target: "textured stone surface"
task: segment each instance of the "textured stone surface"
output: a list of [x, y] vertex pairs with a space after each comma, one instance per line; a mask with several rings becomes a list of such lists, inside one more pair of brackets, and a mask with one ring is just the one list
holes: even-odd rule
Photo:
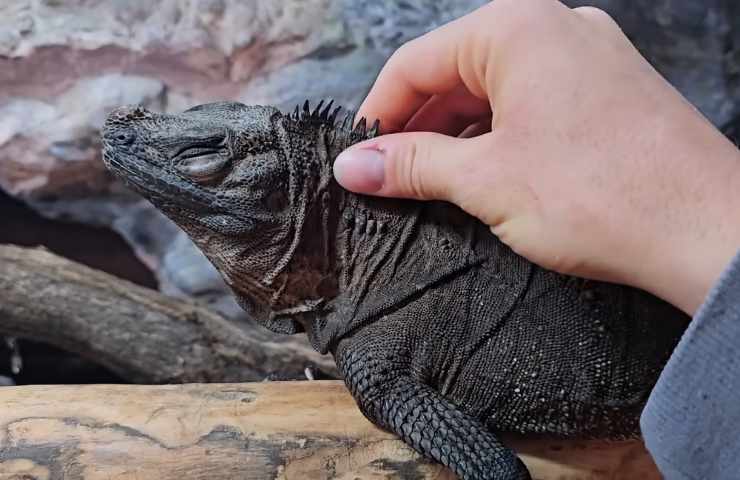
[[[287, 109], [305, 99], [334, 98], [347, 107], [357, 106], [385, 60], [401, 43], [485, 3], [481, 0], [226, 0], [131, 0], [12, 0], [0, 3], [0, 187], [49, 216], [111, 227], [122, 233], [142, 260], [155, 271], [163, 292], [197, 296], [238, 319], [241, 312], [225, 292], [221, 279], [181, 232], [148, 205], [112, 181], [100, 162], [98, 130], [108, 109], [123, 103], [138, 103], [157, 111], [179, 111], [197, 103], [230, 98], [250, 103], [271, 103]], [[608, 0], [570, 1], [571, 5], [594, 3], [612, 13], [639, 47], [669, 79], [716, 124], [737, 132], [740, 121], [740, 6], [732, 0]]]

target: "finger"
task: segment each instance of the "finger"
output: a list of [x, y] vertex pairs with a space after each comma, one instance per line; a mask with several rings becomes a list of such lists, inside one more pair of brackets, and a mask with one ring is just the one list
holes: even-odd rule
[[480, 21], [468, 15], [443, 26], [407, 43], [394, 53], [381, 72], [367, 97], [359, 109], [357, 118], [365, 117], [369, 120], [380, 119], [383, 133], [401, 131], [413, 116], [432, 96], [449, 92], [463, 84], [475, 97], [486, 99], [485, 89], [481, 80], [476, 78], [475, 67], [470, 54], [470, 44], [475, 38], [469, 33], [474, 30], [471, 24]]
[[458, 181], [460, 177], [456, 172], [466, 171], [464, 164], [478, 155], [473, 150], [473, 140], [466, 140], [428, 132], [413, 132], [387, 135], [352, 146], [337, 157], [334, 166], [335, 177], [340, 184], [351, 191], [389, 197], [411, 198], [423, 200], [436, 199], [453, 201], [453, 196], [459, 189]]
[[434, 132], [450, 136], [457, 136], [469, 125], [478, 121], [483, 117], [491, 117], [490, 105], [487, 100], [476, 98], [463, 86], [459, 86], [452, 91], [445, 94], [435, 95], [420, 108], [404, 128], [404, 131], [425, 131]]

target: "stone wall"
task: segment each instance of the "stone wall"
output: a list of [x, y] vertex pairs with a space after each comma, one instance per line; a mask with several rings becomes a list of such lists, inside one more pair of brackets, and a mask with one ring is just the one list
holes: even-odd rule
[[[362, 99], [384, 61], [401, 43], [483, 4], [484, 0], [242, 0], [131, 0], [12, 0], [0, 3], [0, 187], [31, 205], [46, 216], [113, 228], [125, 237], [139, 256], [156, 274], [162, 290], [171, 294], [198, 296], [237, 319], [243, 318], [213, 268], [178, 229], [146, 203], [114, 182], [101, 165], [98, 131], [108, 110], [120, 104], [139, 103], [156, 110], [176, 112], [195, 104], [222, 99], [274, 104], [286, 109], [306, 99], [332, 98], [351, 109]], [[611, 11], [647, 57], [718, 126], [731, 126], [740, 116], [740, 9], [733, 0], [595, 0], [591, 2]]]

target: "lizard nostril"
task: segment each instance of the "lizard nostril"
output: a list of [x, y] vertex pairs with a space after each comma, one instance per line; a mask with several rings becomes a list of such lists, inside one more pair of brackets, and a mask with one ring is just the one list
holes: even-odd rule
[[114, 133], [108, 137], [112, 143], [119, 145], [128, 145], [132, 144], [135, 138], [135, 134], [130, 131], [121, 131]]

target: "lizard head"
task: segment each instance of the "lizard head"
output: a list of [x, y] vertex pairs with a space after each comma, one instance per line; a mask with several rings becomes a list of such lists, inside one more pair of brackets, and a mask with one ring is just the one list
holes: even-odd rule
[[106, 166], [182, 228], [219, 271], [243, 308], [254, 318], [270, 329], [282, 333], [296, 333], [304, 330], [301, 314], [314, 308], [336, 289], [336, 275], [329, 250], [332, 215], [327, 214], [332, 180], [331, 166], [334, 149], [367, 137], [366, 129], [354, 130], [333, 127], [339, 108], [330, 113], [329, 107], [310, 112], [307, 104], [292, 115], [284, 115], [273, 107], [249, 106], [234, 102], [222, 102], [197, 106], [177, 115], [157, 114], [138, 107], [120, 107], [109, 114], [103, 129], [103, 158]]

